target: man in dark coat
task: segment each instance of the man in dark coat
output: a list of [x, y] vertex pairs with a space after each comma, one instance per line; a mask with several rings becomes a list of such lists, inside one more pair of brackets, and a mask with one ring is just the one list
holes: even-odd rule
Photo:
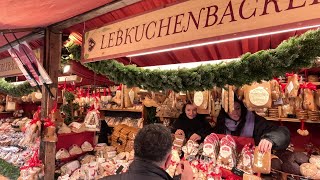
[[[169, 167], [171, 159], [172, 139], [170, 131], [166, 127], [162, 125], [148, 125], [141, 129], [138, 133], [134, 141], [134, 146], [135, 156], [134, 160], [131, 164], [127, 172], [119, 175], [105, 177], [103, 180], [173, 180], [165, 170]], [[187, 162], [181, 162], [182, 170], [181, 177], [176, 177], [173, 179], [189, 180], [193, 180], [193, 173], [189, 163]]]

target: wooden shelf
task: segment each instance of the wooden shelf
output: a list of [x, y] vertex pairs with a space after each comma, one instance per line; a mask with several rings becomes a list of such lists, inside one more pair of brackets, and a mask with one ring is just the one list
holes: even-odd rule
[[12, 113], [14, 112], [0, 112], [0, 114], [5, 114]]
[[142, 110], [138, 109], [100, 109], [100, 111], [116, 111], [120, 112], [118, 111], [132, 112], [140, 112], [141, 114]]
[[[273, 121], [277, 121], [281, 120], [279, 121], [290, 122], [300, 122], [300, 120], [295, 118], [279, 118], [265, 117], [267, 120]], [[317, 121], [305, 120], [305, 123], [320, 123], [320, 121]]]
[[[320, 85], [320, 82], [309, 82], [315, 85]], [[307, 81], [307, 83], [308, 83], [308, 82]]]
[[[320, 82], [305, 82], [307, 83], [311, 83], [317, 86], [319, 86], [320, 84]], [[281, 83], [284, 84], [288, 84], [286, 83]]]

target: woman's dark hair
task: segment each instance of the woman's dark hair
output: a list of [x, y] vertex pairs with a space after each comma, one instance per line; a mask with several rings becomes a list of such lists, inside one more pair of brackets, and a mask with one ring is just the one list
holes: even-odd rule
[[[241, 108], [241, 115], [239, 120], [240, 122], [236, 130], [236, 131], [230, 133], [235, 136], [240, 136], [240, 134], [246, 121], [247, 109], [242, 101], [238, 99], [236, 95], [234, 97], [234, 102], [238, 102], [240, 104]], [[223, 129], [217, 129], [217, 133], [224, 134], [226, 133], [224, 132], [222, 132], [222, 130], [226, 130], [228, 128], [226, 127], [225, 126], [225, 118], [233, 119], [229, 117], [228, 112], [227, 114], [223, 108], [221, 108], [221, 110], [217, 118], [216, 128], [217, 127], [224, 127]]]
[[187, 105], [192, 105], [194, 104], [190, 101], [187, 101], [186, 104], [185, 103], [182, 109], [182, 114], [185, 114], [185, 110]]
[[162, 125], [158, 124], [151, 124], [143, 127], [137, 134], [134, 141], [134, 148], [135, 156], [140, 158], [146, 160], [158, 163], [164, 161], [167, 155], [171, 150], [172, 146], [172, 138], [171, 133], [168, 128]]

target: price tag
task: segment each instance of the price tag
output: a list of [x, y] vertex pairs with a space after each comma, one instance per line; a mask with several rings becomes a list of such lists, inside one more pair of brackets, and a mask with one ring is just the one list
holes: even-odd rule
[[232, 170], [233, 173], [237, 175], [242, 177], [244, 173], [245, 172], [241, 170], [236, 168], [237, 167], [233, 167]]

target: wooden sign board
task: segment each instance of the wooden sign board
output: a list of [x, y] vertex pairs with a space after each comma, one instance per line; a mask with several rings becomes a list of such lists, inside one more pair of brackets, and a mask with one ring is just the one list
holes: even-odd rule
[[12, 76], [21, 75], [22, 73], [17, 65], [13, 60], [11, 57], [10, 57], [0, 60], [0, 77], [8, 77]]
[[83, 58], [85, 62], [120, 57], [136, 53], [145, 52], [149, 50], [155, 50], [191, 44], [198, 42], [205, 42], [222, 39], [243, 36], [243, 32], [255, 33], [259, 30], [274, 27], [281, 29], [288, 28], [286, 25], [290, 24], [294, 27], [309, 25], [311, 22], [320, 24], [318, 20], [320, 19], [320, 0], [190, 0], [144, 14], [96, 29], [86, 32], [84, 37], [83, 54]]
[[[8, 77], [22, 75], [22, 73], [18, 66], [17, 65], [15, 61], [13, 61], [12, 57], [7, 57], [9, 58], [0, 59], [0, 77]], [[33, 51], [38, 59], [40, 59], [41, 49], [39, 48], [34, 50]]]

